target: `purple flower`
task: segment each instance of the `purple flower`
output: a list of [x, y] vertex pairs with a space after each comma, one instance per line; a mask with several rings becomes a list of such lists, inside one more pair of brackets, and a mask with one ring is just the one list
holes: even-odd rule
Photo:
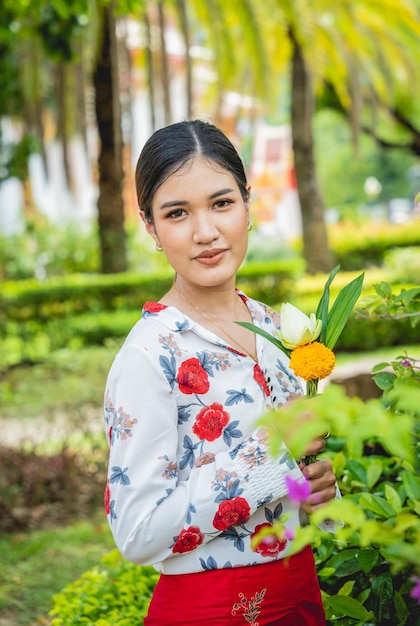
[[298, 480], [293, 478], [287, 475], [285, 479], [289, 498], [292, 502], [297, 505], [306, 500], [309, 496], [311, 492], [311, 486], [308, 480], [304, 477]]
[[419, 604], [420, 604], [420, 577], [415, 576], [411, 579], [415, 584], [415, 585], [411, 590], [409, 596], [415, 599], [416, 599]]
[[284, 532], [284, 538], [288, 540], [294, 540], [295, 538], [295, 531], [291, 528], [286, 528]]
[[411, 367], [412, 364], [411, 363], [409, 360], [404, 360], [400, 363], [405, 367]]

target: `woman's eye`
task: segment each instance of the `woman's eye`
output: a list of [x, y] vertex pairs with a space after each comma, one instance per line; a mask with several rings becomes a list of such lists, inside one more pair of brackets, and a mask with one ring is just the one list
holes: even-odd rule
[[220, 208], [222, 209], [228, 207], [231, 203], [232, 205], [232, 200], [228, 199], [221, 199], [216, 202], [214, 206], [216, 207], [214, 208]]
[[166, 216], [167, 219], [174, 219], [182, 217], [185, 213], [184, 209], [183, 209], [179, 208], [181, 209], [176, 209], [168, 213]]

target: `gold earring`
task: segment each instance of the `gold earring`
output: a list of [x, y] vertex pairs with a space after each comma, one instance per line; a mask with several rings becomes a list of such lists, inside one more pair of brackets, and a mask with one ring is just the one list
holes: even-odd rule
[[156, 243], [155, 246], [156, 251], [161, 252], [163, 251], [163, 248]]
[[253, 225], [251, 221], [248, 221], [248, 231], [251, 231], [253, 227]]

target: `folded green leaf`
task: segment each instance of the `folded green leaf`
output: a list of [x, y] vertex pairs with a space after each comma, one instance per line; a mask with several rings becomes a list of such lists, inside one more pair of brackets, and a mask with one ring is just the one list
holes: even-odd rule
[[332, 307], [328, 317], [327, 330], [325, 344], [328, 348], [333, 349], [361, 293], [363, 283], [364, 273], [353, 280], [340, 291]]
[[335, 276], [340, 269], [340, 265], [337, 265], [332, 271], [329, 276], [325, 284], [323, 292], [316, 311], [316, 318], [321, 319], [322, 323], [322, 329], [318, 341], [321, 343], [325, 343], [327, 328], [328, 319], [329, 299], [330, 295], [329, 290], [331, 284]]
[[278, 348], [284, 352], [290, 358], [290, 350], [284, 347], [282, 343], [271, 335], [257, 326], [247, 322], [235, 322], [235, 323], [248, 329], [260, 335], [272, 343]]

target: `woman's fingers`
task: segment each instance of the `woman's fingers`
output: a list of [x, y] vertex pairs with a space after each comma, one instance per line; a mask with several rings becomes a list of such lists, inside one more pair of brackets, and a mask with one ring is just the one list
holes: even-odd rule
[[322, 437], [318, 437], [310, 442], [305, 453], [306, 456], [312, 456], [317, 454], [321, 452], [325, 447], [325, 439]]
[[335, 498], [336, 492], [335, 484], [336, 482], [335, 476], [330, 462], [325, 460], [321, 460], [304, 467], [302, 471], [305, 476], [310, 483], [311, 487], [311, 493], [305, 502], [302, 503], [302, 507], [305, 512], [310, 513], [319, 508], [331, 500]]

